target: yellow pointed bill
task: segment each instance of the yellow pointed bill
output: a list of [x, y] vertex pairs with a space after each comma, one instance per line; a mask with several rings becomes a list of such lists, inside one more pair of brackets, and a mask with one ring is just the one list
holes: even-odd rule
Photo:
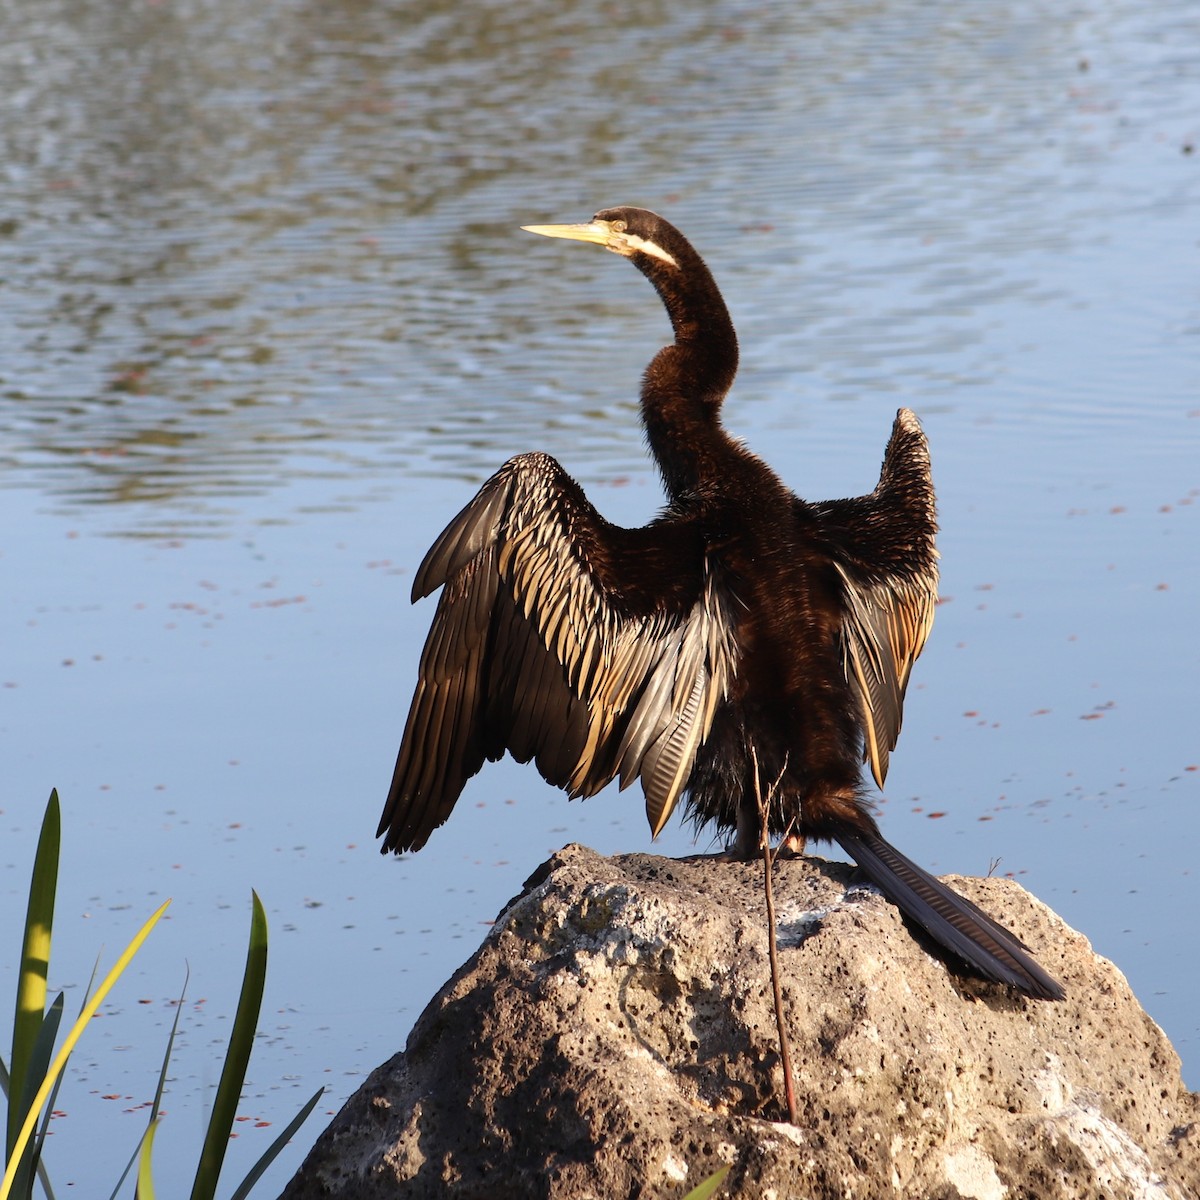
[[542, 225], [532, 225], [520, 227], [525, 231], [544, 236], [588, 242], [609, 247], [613, 236], [613, 231], [608, 222], [597, 221], [583, 223]]
[[523, 230], [544, 236], [580, 241], [599, 245], [628, 259], [639, 252], [674, 266], [679, 265], [673, 256], [654, 242], [626, 231], [624, 222], [611, 222], [595, 219], [591, 222], [570, 224], [522, 226]]

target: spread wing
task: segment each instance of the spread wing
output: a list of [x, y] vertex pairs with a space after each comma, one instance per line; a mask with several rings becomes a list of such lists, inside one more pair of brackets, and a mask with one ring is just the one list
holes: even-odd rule
[[421, 659], [418, 680], [379, 831], [386, 851], [417, 850], [449, 816], [468, 778], [507, 750], [519, 761], [533, 759], [544, 778], [575, 796], [591, 795], [618, 776], [623, 787], [640, 777], [652, 830], [656, 836], [672, 812], [736, 668], [730, 598], [708, 566], [703, 544], [691, 526], [666, 520], [629, 531], [607, 523], [553, 458], [527, 453], [506, 463], [437, 539], [417, 571], [413, 600], [443, 588]]
[[845, 610], [842, 638], [844, 669], [856, 689], [862, 711], [866, 758], [881, 789], [901, 727], [903, 702], [913, 663], [923, 648], [933, 622], [938, 583], [935, 504], [927, 442], [916, 416], [908, 409], [899, 410], [886, 451], [878, 486], [867, 496], [812, 505], [829, 537], [835, 564], [844, 586]]

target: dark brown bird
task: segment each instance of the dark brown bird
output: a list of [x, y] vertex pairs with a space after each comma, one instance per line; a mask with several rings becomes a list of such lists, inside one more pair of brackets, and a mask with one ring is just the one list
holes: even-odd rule
[[533, 759], [544, 778], [575, 796], [591, 796], [613, 780], [642, 782], [650, 828], [657, 837], [682, 796], [695, 823], [736, 832], [734, 850], [747, 858], [760, 848], [756, 782], [770, 795], [771, 833], [836, 840], [901, 912], [981, 975], [1040, 998], [1065, 994], [1010, 932], [902, 855], [881, 837], [863, 791], [861, 763], [866, 758], [881, 788], [898, 735], [908, 677], [932, 625], [938, 580], [935, 506], [926, 439], [913, 412], [902, 408], [896, 417], [877, 486], [868, 496], [816, 503], [799, 500], [768, 466], [724, 432], [719, 413], [738, 366], [737, 339], [725, 304], [705, 263], [677, 229], [650, 211], [624, 207], [603, 210], [588, 224], [525, 227], [532, 233], [595, 243], [629, 259], [654, 285], [670, 317], [675, 340], [654, 355], [640, 389], [643, 424], [669, 500], [663, 513], [646, 527], [627, 529], [608, 523], [553, 457], [531, 452], [507, 461], [437, 539], [415, 575], [413, 600], [442, 588], [381, 824], [385, 852], [417, 850], [447, 820], [468, 778], [507, 751], [521, 762]]

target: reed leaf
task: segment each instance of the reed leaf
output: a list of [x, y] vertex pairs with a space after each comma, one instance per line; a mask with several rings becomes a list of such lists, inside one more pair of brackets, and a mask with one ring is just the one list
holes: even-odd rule
[[252, 922], [246, 964], [238, 1006], [191, 1194], [191, 1200], [213, 1200], [236, 1113], [257, 1027], [266, 974], [268, 933], [265, 912], [257, 893], [252, 891]]
[[17, 984], [9, 1073], [10, 1077], [6, 1140], [6, 1156], [10, 1163], [14, 1159], [16, 1143], [31, 1100], [41, 1082], [32, 1069], [36, 1046], [45, 1018], [48, 975], [61, 837], [61, 814], [57, 791], [52, 789], [43, 819], [31, 879]]
[[168, 899], [149, 917], [114, 964], [69, 1031], [63, 1045], [42, 1082], [20, 1128], [3, 1177], [0, 1181], [0, 1200], [7, 1200], [11, 1194], [19, 1166], [33, 1131], [38, 1114], [49, 1095], [67, 1060], [91, 1019], [171, 903]]
[[721, 1185], [731, 1169], [731, 1166], [725, 1166], [703, 1181], [695, 1188], [686, 1195], [683, 1200], [709, 1200]]
[[152, 1175], [152, 1154], [154, 1138], [157, 1130], [157, 1121], [152, 1121], [144, 1133], [138, 1158], [138, 1169], [137, 1184], [135, 1192], [135, 1200], [155, 1200], [155, 1192]]
[[186, 990], [190, 977], [190, 968], [185, 965], [185, 980], [177, 1003], [171, 1029], [160, 1069], [156, 1090], [149, 1114], [147, 1127], [108, 1199], [115, 1200], [123, 1184], [134, 1164], [138, 1162], [143, 1151], [145, 1140], [152, 1135], [152, 1131], [157, 1125], [171, 1057], [183, 1007]]
[[232, 1195], [230, 1200], [245, 1200], [258, 1180], [276, 1158], [291, 1138], [307, 1118], [323, 1094], [325, 1088], [321, 1087], [306, 1103], [281, 1133], [271, 1144]]
[[[64, 1007], [64, 993], [60, 992], [44, 1016], [29, 1064], [29, 1076], [27, 1082], [27, 1094], [30, 1090], [28, 1082], [43, 1079], [47, 1071], [61, 1024]], [[32, 1151], [25, 1169], [31, 1171], [38, 1169], [50, 1119], [53, 1100], [61, 1083], [61, 1075], [56, 1080], [36, 1135], [32, 1140]], [[24, 1181], [21, 1174], [17, 1175], [17, 1189], [19, 1195]]]

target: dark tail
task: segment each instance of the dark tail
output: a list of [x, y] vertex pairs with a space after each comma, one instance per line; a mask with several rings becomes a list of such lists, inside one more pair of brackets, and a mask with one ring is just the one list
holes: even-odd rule
[[840, 844], [881, 892], [907, 916], [938, 942], [986, 978], [1012, 986], [1033, 997], [1058, 1000], [1065, 997], [1064, 989], [1033, 960], [1022, 942], [973, 903], [945, 886], [876, 834], [849, 832], [835, 835]]

